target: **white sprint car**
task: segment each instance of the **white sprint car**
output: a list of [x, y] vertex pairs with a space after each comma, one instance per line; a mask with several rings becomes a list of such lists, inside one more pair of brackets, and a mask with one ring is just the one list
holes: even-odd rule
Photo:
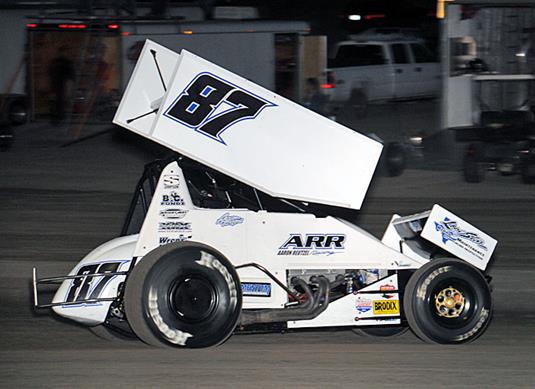
[[[91, 327], [95, 332], [109, 336], [133, 334], [150, 345], [180, 347], [205, 347], [220, 344], [234, 332], [346, 326], [370, 335], [396, 335], [409, 328], [425, 342], [459, 343], [472, 341], [486, 330], [492, 314], [492, 301], [486, 269], [497, 241], [437, 204], [428, 211], [404, 217], [394, 215], [381, 241], [341, 217], [334, 216], [340, 208], [359, 210], [381, 153], [381, 144], [298, 105], [186, 51], [178, 54], [147, 40], [113, 122], [176, 151], [180, 155], [176, 160], [148, 165], [136, 191], [122, 235], [96, 248], [78, 263], [68, 276], [37, 278], [35, 268], [33, 278], [35, 307], [51, 307], [55, 313]], [[46, 284], [60, 284], [51, 302], [43, 303], [41, 295]]]

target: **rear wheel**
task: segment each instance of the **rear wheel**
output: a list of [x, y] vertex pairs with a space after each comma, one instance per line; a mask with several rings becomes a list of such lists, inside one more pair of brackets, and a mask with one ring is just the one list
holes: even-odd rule
[[192, 348], [213, 346], [222, 343], [232, 334], [241, 312], [242, 299], [239, 278], [231, 263], [220, 253], [206, 245], [190, 242], [178, 242], [157, 248], [144, 257], [128, 277], [125, 292], [125, 309], [128, 321], [135, 334], [144, 342], [156, 346], [187, 347]]
[[490, 322], [492, 311], [492, 301], [489, 285], [480, 271], [474, 267], [458, 259], [448, 258], [433, 260], [420, 268], [411, 276], [405, 290], [404, 301], [405, 314], [410, 327], [416, 335], [426, 342], [433, 343], [455, 344], [473, 341], [484, 332]]

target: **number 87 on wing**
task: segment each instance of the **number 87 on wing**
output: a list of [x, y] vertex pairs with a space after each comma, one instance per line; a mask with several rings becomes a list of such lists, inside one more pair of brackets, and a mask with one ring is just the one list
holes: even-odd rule
[[203, 72], [196, 76], [165, 112], [164, 116], [192, 129], [201, 134], [221, 143], [226, 144], [220, 135], [226, 130], [230, 128], [235, 124], [243, 120], [256, 118], [264, 108], [275, 106], [276, 105], [234, 84], [208, 72]]

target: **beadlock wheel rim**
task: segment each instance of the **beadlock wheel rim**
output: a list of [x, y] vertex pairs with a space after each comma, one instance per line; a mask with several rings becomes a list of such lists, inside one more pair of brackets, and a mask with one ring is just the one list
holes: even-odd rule
[[466, 301], [465, 297], [462, 292], [455, 288], [451, 286], [445, 288], [438, 292], [435, 296], [435, 304], [436, 312], [438, 316], [452, 319], [460, 317], [463, 312], [465, 305]]

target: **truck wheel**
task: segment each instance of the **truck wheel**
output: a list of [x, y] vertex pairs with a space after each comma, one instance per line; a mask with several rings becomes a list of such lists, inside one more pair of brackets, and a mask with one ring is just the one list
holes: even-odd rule
[[480, 271], [469, 264], [457, 259], [446, 258], [434, 260], [425, 264], [412, 275], [406, 287], [403, 301], [405, 314], [411, 330], [420, 338], [429, 343], [455, 344], [473, 341], [484, 332], [490, 322], [492, 311], [492, 300], [489, 285]]
[[367, 114], [367, 97], [365, 91], [361, 89], [356, 89], [351, 92], [350, 98], [348, 104], [351, 111], [353, 115], [357, 118], [364, 118]]
[[372, 327], [352, 328], [352, 330], [355, 334], [366, 337], [396, 337], [401, 335], [408, 331], [409, 327], [397, 326], [376, 326]]
[[191, 348], [207, 347], [222, 343], [232, 334], [241, 313], [242, 297], [239, 278], [231, 263], [220, 253], [206, 245], [190, 242], [176, 242], [155, 249], [141, 259], [127, 279], [125, 293], [125, 310], [127, 319], [134, 333], [144, 342], [156, 346], [186, 347]]
[[482, 147], [476, 144], [472, 144], [468, 146], [463, 162], [463, 168], [464, 178], [466, 182], [471, 183], [478, 183], [483, 181], [485, 176], [486, 168], [484, 161], [484, 155]]

